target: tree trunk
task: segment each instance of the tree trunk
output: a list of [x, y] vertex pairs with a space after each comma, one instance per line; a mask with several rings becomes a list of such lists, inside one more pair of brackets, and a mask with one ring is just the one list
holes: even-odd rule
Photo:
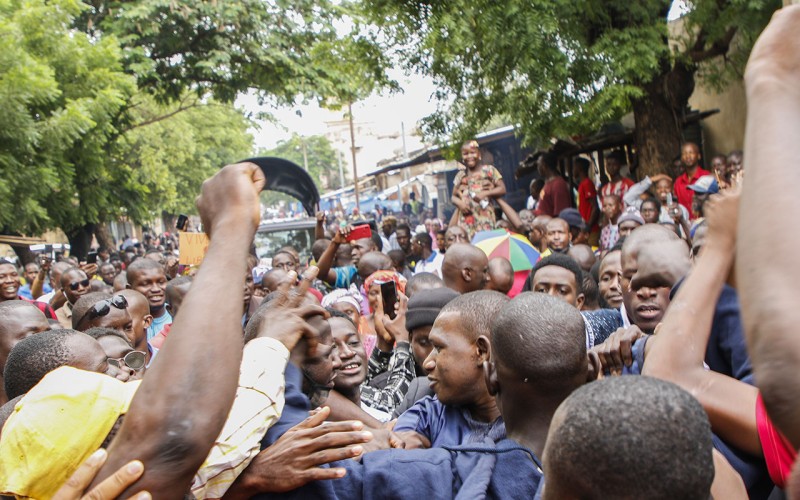
[[660, 173], [666, 173], [674, 178], [681, 172], [675, 172], [673, 161], [680, 153], [683, 136], [683, 117], [688, 105], [688, 100], [694, 89], [694, 69], [677, 64], [672, 70], [656, 77], [653, 81], [643, 86], [647, 96], [632, 102], [635, 122], [634, 141], [636, 145], [639, 164], [637, 174], [639, 178]]
[[100, 248], [105, 247], [111, 250], [115, 250], [115, 245], [111, 234], [106, 223], [100, 223], [95, 226], [94, 234], [98, 244]]
[[9, 246], [13, 249], [18, 258], [20, 263], [23, 265], [36, 261], [36, 253], [31, 252], [28, 245], [24, 245], [10, 244]]
[[70, 255], [75, 257], [80, 261], [84, 261], [91, 245], [92, 239], [96, 226], [95, 224], [86, 224], [86, 225], [76, 228], [66, 233], [70, 243]]

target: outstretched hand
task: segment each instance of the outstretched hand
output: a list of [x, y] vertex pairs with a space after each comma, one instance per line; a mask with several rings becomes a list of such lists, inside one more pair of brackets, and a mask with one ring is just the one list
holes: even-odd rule
[[307, 292], [317, 275], [318, 269], [312, 265], [303, 274], [299, 284], [295, 285], [296, 275], [293, 271], [289, 273], [290, 279], [279, 285], [276, 298], [269, 305], [262, 319], [260, 329], [256, 337], [269, 337], [279, 340], [291, 352], [302, 338], [308, 344], [308, 355], [313, 355], [320, 335], [319, 331], [308, 323], [308, 318], [319, 315], [328, 318], [328, 312], [319, 305], [311, 304], [304, 304]]
[[288, 430], [284, 435], [273, 444], [259, 453], [237, 480], [243, 488], [253, 493], [280, 493], [290, 491], [313, 481], [342, 478], [347, 472], [342, 467], [323, 468], [319, 466], [332, 462], [360, 456], [364, 452], [363, 444], [369, 442], [373, 437], [371, 433], [363, 430], [363, 425], [360, 421], [324, 422], [330, 413], [328, 406], [315, 411], [304, 421]]

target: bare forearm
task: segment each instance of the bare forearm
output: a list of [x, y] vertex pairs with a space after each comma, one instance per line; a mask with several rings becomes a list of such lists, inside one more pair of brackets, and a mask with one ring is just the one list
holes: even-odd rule
[[365, 426], [377, 429], [383, 425], [364, 411], [358, 406], [336, 391], [332, 390], [323, 405], [331, 407], [331, 412], [329, 418], [332, 421], [337, 421], [358, 420], [364, 423]]
[[[736, 271], [741, 291], [742, 316], [756, 380], [771, 418], [795, 446], [800, 446], [800, 380], [791, 376], [800, 362], [800, 345], [792, 334], [800, 321], [800, 311], [795, 302], [795, 292], [800, 273], [795, 261], [800, 235], [792, 231], [783, 237], [775, 237], [775, 226], [762, 220], [764, 213], [795, 214], [800, 206], [797, 195], [788, 187], [800, 182], [800, 171], [796, 167], [797, 156], [800, 152], [800, 94], [796, 88], [797, 74], [797, 56], [790, 44], [783, 48], [773, 39], [772, 43], [758, 42], [748, 65], [746, 77], [748, 105], [744, 163], [747, 167], [746, 180], [743, 185], [739, 228], [747, 244], [740, 245]], [[789, 16], [794, 7], [777, 12], [771, 24], [780, 16]], [[769, 260], [761, 266], [756, 264], [766, 256]]]
[[[139, 459], [147, 464], [147, 472], [132, 490], [146, 489], [167, 494], [185, 492], [194, 473], [202, 463], [223, 426], [234, 398], [242, 354], [241, 310], [243, 287], [225, 287], [225, 293], [208, 293], [236, 277], [243, 277], [246, 271], [247, 250], [252, 235], [235, 226], [214, 233], [202, 267], [183, 303], [181, 315], [177, 317], [170, 334], [170, 340], [159, 353], [159, 359], [148, 372], [131, 404], [128, 416], [109, 450], [109, 458], [97, 480], [133, 459]], [[182, 448], [183, 456], [176, 460], [169, 448], [170, 440]], [[168, 492], [163, 479], [168, 472], [173, 490]]]
[[335, 274], [331, 273], [331, 268], [339, 247], [338, 243], [332, 241], [321, 256], [317, 266], [319, 270], [318, 275], [319, 279], [326, 281], [331, 285], [335, 285]]
[[501, 198], [499, 198], [496, 200], [501, 209], [506, 216], [513, 227], [519, 230], [523, 225], [523, 223], [517, 212], [504, 200]]
[[46, 278], [46, 274], [39, 272], [31, 285], [31, 294], [34, 300], [38, 298], [43, 295], [43, 289], [44, 281]]

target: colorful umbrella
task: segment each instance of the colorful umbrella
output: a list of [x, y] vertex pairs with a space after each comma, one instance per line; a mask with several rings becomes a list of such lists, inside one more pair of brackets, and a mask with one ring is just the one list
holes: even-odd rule
[[496, 257], [503, 257], [509, 260], [515, 272], [524, 271], [529, 271], [533, 268], [540, 257], [539, 253], [525, 237], [519, 234], [509, 232], [503, 229], [498, 229], [494, 230], [482, 231], [475, 234], [471, 243], [485, 252], [489, 259]]

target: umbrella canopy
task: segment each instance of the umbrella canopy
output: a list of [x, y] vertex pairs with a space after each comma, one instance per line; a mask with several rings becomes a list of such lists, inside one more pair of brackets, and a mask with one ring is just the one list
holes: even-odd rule
[[481, 231], [476, 233], [472, 240], [472, 244], [484, 251], [489, 259], [496, 257], [503, 257], [509, 260], [514, 271], [528, 271], [532, 269], [538, 261], [540, 257], [539, 253], [525, 237], [519, 234], [509, 232], [503, 229], [495, 229], [497, 230]]

